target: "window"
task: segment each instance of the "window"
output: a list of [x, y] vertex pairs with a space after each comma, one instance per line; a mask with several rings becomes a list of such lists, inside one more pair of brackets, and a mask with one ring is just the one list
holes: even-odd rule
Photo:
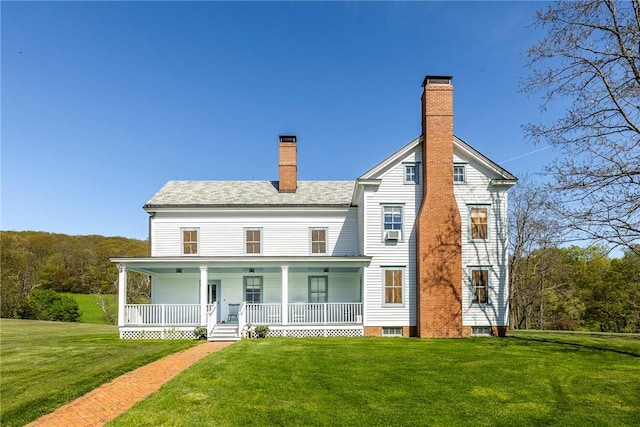
[[181, 229], [182, 233], [182, 255], [189, 255], [198, 254], [198, 228], [185, 228]]
[[403, 328], [401, 327], [382, 327], [382, 336], [385, 337], [402, 337], [403, 335]]
[[263, 276], [244, 276], [245, 298], [245, 302], [250, 303], [262, 303], [262, 288]]
[[261, 229], [257, 228], [245, 228], [245, 244], [246, 254], [261, 254]]
[[472, 297], [472, 304], [489, 304], [489, 268], [476, 267], [471, 269]]
[[466, 168], [464, 164], [454, 164], [453, 169], [453, 178], [454, 184], [462, 184], [466, 183]]
[[383, 223], [382, 238], [383, 242], [389, 238], [389, 232], [396, 231], [395, 235], [392, 240], [402, 241], [403, 239], [402, 233], [403, 225], [403, 207], [396, 205], [382, 205]]
[[404, 163], [404, 184], [419, 184], [419, 163]]
[[383, 231], [396, 230], [402, 230], [402, 206], [383, 206]]
[[309, 276], [309, 303], [326, 303], [328, 300], [328, 276]]
[[470, 207], [470, 232], [471, 240], [488, 240], [489, 236], [488, 231], [488, 207], [475, 206], [477, 207]]
[[310, 228], [311, 244], [311, 254], [327, 254], [327, 228]]
[[384, 282], [384, 304], [402, 304], [403, 278], [403, 269], [397, 268], [383, 268]]

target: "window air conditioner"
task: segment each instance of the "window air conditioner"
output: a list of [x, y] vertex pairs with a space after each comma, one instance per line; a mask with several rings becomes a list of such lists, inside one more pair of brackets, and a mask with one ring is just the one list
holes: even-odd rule
[[386, 232], [386, 239], [389, 240], [396, 240], [396, 241], [401, 239], [401, 232], [398, 230], [391, 230]]

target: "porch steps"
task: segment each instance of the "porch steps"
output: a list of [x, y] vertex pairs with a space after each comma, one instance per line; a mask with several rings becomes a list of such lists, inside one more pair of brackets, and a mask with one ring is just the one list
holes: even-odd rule
[[214, 328], [211, 334], [208, 338], [208, 341], [239, 341], [240, 339], [237, 334], [238, 326], [237, 324], [217, 324]]

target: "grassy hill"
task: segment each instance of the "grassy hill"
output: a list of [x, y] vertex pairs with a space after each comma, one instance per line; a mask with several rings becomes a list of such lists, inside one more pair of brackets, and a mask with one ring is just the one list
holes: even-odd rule
[[[101, 324], [111, 324], [104, 315], [103, 311], [98, 303], [100, 296], [93, 294], [62, 293], [65, 295], [72, 297], [77, 301], [81, 315], [80, 320], [81, 323]], [[109, 294], [101, 296], [106, 299], [106, 301], [109, 307], [109, 311], [114, 315], [117, 321], [117, 295]]]

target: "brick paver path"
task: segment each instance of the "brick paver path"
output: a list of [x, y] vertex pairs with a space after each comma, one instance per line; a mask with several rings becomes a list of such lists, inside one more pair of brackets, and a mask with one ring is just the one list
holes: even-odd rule
[[121, 376], [101, 386], [70, 403], [32, 422], [27, 426], [50, 426], [54, 427], [85, 426], [101, 426], [128, 410], [136, 403], [144, 399], [178, 374], [206, 356], [231, 344], [231, 342], [207, 342], [178, 353], [172, 354]]

